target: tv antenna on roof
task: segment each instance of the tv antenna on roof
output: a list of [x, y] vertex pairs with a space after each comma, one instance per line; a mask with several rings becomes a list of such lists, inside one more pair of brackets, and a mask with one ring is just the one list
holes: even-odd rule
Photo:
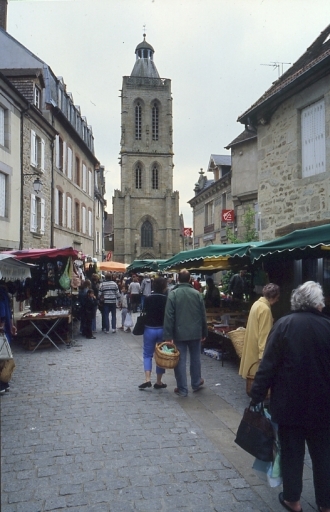
[[291, 63], [284, 62], [280, 62], [274, 61], [276, 62], [272, 62], [269, 64], [260, 64], [264, 66], [270, 66], [274, 68], [272, 69], [278, 69], [278, 77], [280, 77], [283, 73], [283, 65], [291, 65]]

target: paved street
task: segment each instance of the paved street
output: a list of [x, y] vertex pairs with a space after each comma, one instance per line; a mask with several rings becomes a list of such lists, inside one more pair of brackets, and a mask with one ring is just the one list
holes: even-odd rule
[[[237, 366], [228, 360], [222, 368], [221, 362], [202, 355], [204, 388], [186, 398], [178, 397], [173, 393], [175, 383], [173, 371], [168, 371], [163, 379], [169, 386], [164, 390], [139, 390], [138, 386], [144, 379], [142, 360], [142, 338], [120, 331], [115, 334], [96, 333], [97, 340], [85, 340], [78, 335], [75, 326], [73, 348], [47, 348], [31, 353], [13, 344], [17, 367], [8, 393], [1, 397], [1, 491], [2, 512], [27, 512], [68, 510], [72, 512], [147, 512], [282, 511], [277, 495], [282, 488], [272, 489], [251, 469], [253, 459], [234, 444], [234, 434], [248, 401], [242, 380], [237, 374]], [[304, 512], [316, 510], [310, 465], [307, 457], [302, 505]]]

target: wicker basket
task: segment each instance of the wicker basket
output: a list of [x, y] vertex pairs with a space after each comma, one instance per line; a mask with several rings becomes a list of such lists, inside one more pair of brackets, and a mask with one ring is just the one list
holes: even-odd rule
[[[174, 344], [171, 344], [166, 342], [162, 342], [157, 344], [156, 345], [154, 356], [155, 360], [157, 366], [164, 369], [172, 369], [176, 367], [179, 361], [180, 353]], [[175, 351], [172, 353], [166, 353], [161, 350], [163, 345], [167, 345], [170, 349], [174, 347]]]
[[243, 327], [238, 327], [236, 330], [228, 332], [228, 335], [235, 349], [237, 355], [240, 359], [242, 356], [243, 347], [244, 343], [244, 340], [246, 329]]
[[[255, 365], [259, 365], [260, 361], [255, 361], [250, 367], [247, 374], [246, 379], [246, 392], [248, 396], [250, 396], [250, 392], [254, 381], [255, 374], [252, 375], [250, 372]], [[269, 389], [266, 398], [269, 399], [270, 397], [270, 391]]]

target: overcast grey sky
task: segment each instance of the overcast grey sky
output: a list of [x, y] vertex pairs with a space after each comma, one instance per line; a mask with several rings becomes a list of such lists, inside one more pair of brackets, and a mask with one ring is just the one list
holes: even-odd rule
[[56, 76], [63, 76], [68, 91], [93, 129], [96, 156], [107, 169], [106, 180], [108, 211], [112, 211], [113, 190], [120, 187], [120, 169], [118, 162], [120, 147], [120, 91], [123, 76], [130, 75], [135, 61], [135, 48], [143, 39], [143, 25], [146, 25], [147, 40], [155, 49], [154, 60], [160, 76], [172, 79], [174, 143], [174, 189], [180, 191], [180, 211], [184, 216], [186, 227], [192, 226], [192, 213], [187, 201], [191, 199], [200, 167], [206, 170], [211, 154], [228, 154], [224, 148], [245, 128], [236, 122], [238, 116], [260, 97], [278, 77], [278, 71], [271, 66], [261, 65], [275, 62], [294, 63], [330, 22], [330, 0], [74, 0], [8, 0], [8, 32], [43, 60], [49, 64]]

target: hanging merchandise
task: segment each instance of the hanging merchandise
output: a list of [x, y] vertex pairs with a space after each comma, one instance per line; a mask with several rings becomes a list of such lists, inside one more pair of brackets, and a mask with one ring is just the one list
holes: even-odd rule
[[71, 257], [69, 257], [64, 271], [59, 280], [59, 283], [61, 287], [65, 290], [67, 290], [70, 288], [71, 284], [70, 271], [71, 261]]

